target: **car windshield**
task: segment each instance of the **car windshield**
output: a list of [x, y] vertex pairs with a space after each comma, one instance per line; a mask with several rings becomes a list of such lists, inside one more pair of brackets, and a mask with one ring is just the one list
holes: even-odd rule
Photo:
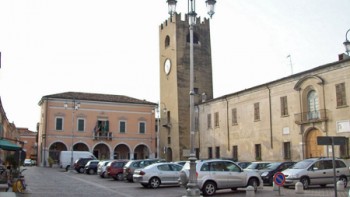
[[275, 162], [277, 163], [271, 163], [266, 166], [266, 169], [270, 169], [273, 170], [277, 168], [278, 168], [278, 166], [282, 163], [278, 162]]
[[257, 163], [252, 163], [245, 168], [247, 169], [256, 169], [256, 166], [259, 164]]
[[292, 168], [293, 169], [303, 169], [307, 168], [310, 164], [314, 162], [314, 160], [305, 160], [301, 161], [295, 164]]

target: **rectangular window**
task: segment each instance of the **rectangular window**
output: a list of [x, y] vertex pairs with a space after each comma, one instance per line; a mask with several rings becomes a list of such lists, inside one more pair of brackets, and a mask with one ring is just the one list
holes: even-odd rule
[[171, 137], [169, 137], [167, 138], [168, 144], [169, 146], [171, 143]]
[[255, 103], [254, 106], [254, 121], [259, 121], [260, 119], [260, 114], [259, 103]]
[[125, 133], [126, 131], [126, 122], [124, 121], [119, 121], [119, 132], [121, 133]]
[[282, 96], [284, 97], [280, 97], [281, 109], [281, 116], [288, 116], [288, 107], [287, 100], [287, 96]]
[[261, 144], [255, 144], [255, 157], [256, 161], [261, 161], [262, 159], [261, 148]]
[[208, 147], [208, 159], [212, 159], [213, 158], [212, 151], [212, 147]]
[[78, 131], [83, 132], [85, 129], [85, 120], [82, 118], [78, 118], [77, 122], [78, 120]]
[[215, 112], [214, 117], [215, 127], [219, 127], [219, 113], [217, 112]]
[[218, 146], [216, 147], [215, 148], [215, 154], [216, 158], [220, 158], [220, 147]]
[[139, 133], [141, 134], [145, 134], [146, 130], [146, 123], [144, 122], [139, 122]]
[[337, 107], [345, 106], [347, 105], [346, 100], [345, 83], [339, 83], [341, 84], [336, 84], [336, 95]]
[[56, 117], [56, 121], [55, 128], [57, 131], [62, 131], [63, 129], [63, 118], [61, 117]]
[[109, 133], [109, 121], [107, 120], [98, 120], [96, 124], [94, 130], [96, 134], [97, 132], [97, 135], [102, 136], [107, 136]]
[[211, 121], [211, 114], [207, 114], [207, 127], [208, 129], [212, 128]]
[[284, 159], [291, 159], [291, 147], [290, 142], [285, 142], [283, 143], [284, 153]]
[[238, 146], [236, 145], [232, 147], [232, 153], [233, 151], [232, 155], [233, 153], [232, 157], [233, 155], [233, 159], [234, 161], [238, 161]]
[[237, 123], [237, 110], [238, 109], [234, 108], [231, 110], [232, 116], [232, 125], [236, 125]]

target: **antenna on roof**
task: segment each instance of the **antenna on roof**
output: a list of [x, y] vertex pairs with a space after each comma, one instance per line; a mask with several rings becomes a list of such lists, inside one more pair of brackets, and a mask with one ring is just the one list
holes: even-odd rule
[[290, 54], [286, 57], [289, 58], [289, 61], [291, 69], [291, 76], [293, 73], [293, 66], [291, 56]]

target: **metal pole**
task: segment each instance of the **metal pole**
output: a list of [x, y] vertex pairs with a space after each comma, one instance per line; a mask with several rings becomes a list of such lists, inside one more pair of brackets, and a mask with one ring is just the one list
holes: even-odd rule
[[[189, 177], [189, 181], [187, 185], [188, 187], [187, 192], [187, 196], [200, 196], [200, 192], [198, 187], [197, 187], [196, 166], [196, 156], [194, 150], [194, 134], [195, 130], [194, 125], [195, 127], [194, 110], [194, 93], [195, 95], [194, 88], [194, 63], [193, 42], [193, 30], [194, 26], [193, 21], [189, 21], [190, 27], [189, 26], [190, 34], [190, 155], [189, 159], [190, 163]], [[194, 10], [194, 8], [192, 0], [191, 1], [191, 9], [189, 8], [190, 12], [192, 12], [188, 14], [193, 14]], [[188, 20], [192, 20], [190, 16]], [[193, 16], [191, 17], [195, 17], [197, 16]]]
[[161, 158], [160, 157], [160, 147], [159, 143], [160, 139], [159, 140], [160, 133], [159, 135], [160, 127], [160, 102], [159, 105], [157, 107], [157, 117], [158, 115], [157, 122], [157, 159]]
[[70, 169], [73, 170], [73, 145], [74, 141], [73, 143], [74, 133], [74, 118], [75, 106], [75, 102], [73, 99], [72, 114], [72, 128], [71, 133], [72, 131], [71, 144], [71, 164]]
[[333, 171], [334, 175], [333, 177], [334, 183], [334, 187], [335, 197], [337, 197], [337, 190], [336, 175], [336, 169], [335, 162], [334, 147], [334, 137], [331, 137], [332, 143], [332, 157]]

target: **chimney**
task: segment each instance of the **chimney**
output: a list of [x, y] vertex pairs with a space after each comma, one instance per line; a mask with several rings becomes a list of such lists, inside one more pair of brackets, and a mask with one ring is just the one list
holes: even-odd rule
[[343, 53], [338, 55], [338, 59], [339, 61], [343, 60], [348, 59], [350, 58], [350, 56], [346, 55], [348, 54]]

